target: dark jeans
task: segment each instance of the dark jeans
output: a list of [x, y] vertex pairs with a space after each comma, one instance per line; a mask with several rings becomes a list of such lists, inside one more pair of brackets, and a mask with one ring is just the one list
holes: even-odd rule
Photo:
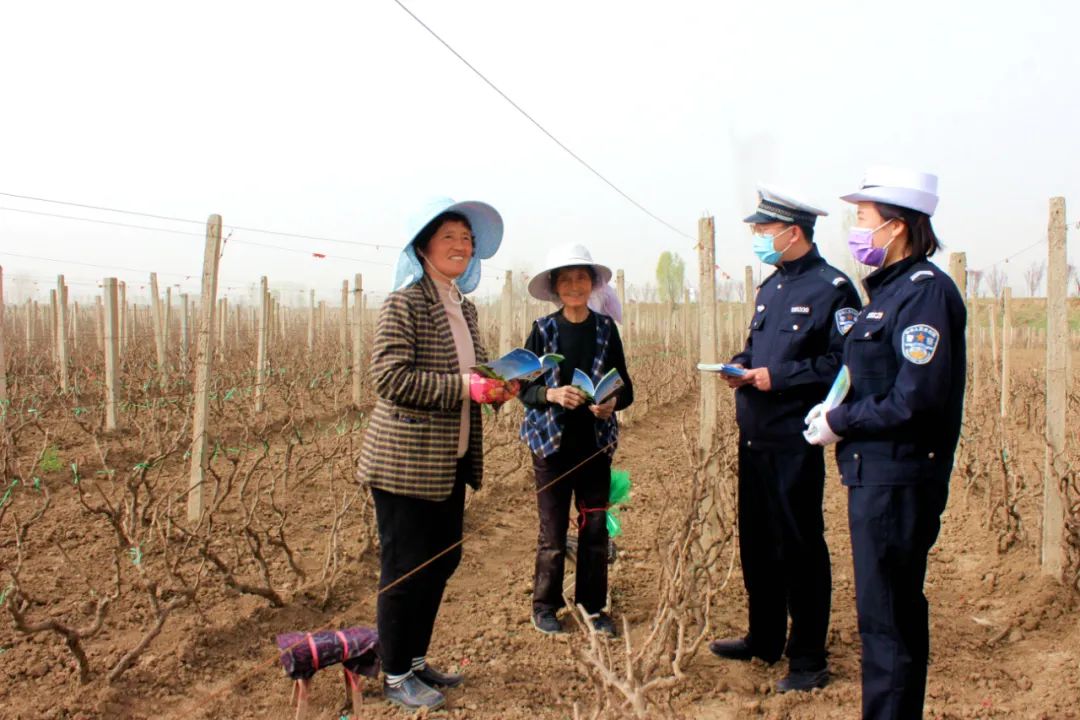
[[[780, 452], [753, 450], [740, 443], [738, 510], [741, 561], [749, 608], [749, 632], [747, 639], [754, 653], [771, 662], [786, 654], [792, 671], [818, 670], [826, 666], [826, 639], [831, 605], [831, 565], [825, 538], [822, 506], [825, 471], [823, 449], [805, 446], [800, 448], [793, 442], [793, 449]], [[791, 618], [790, 636], [788, 632], [788, 614]]]
[[[582, 605], [589, 614], [600, 612], [606, 604], [607, 588], [607, 543], [606, 509], [610, 492], [611, 458], [602, 453], [537, 494], [539, 525], [533, 601], [533, 612], [558, 609], [564, 606], [563, 585], [569, 513], [572, 495], [578, 510], [578, 543], [575, 578], [575, 603]], [[543, 488], [597, 451], [593, 449], [569, 452], [559, 451], [546, 458], [532, 457], [537, 489]]]
[[862, 698], [863, 718], [867, 720], [903, 720], [922, 717], [929, 652], [929, 627], [928, 604], [923, 589], [929, 551], [935, 542], [940, 528], [940, 516], [947, 502], [948, 485], [941, 482], [929, 482], [920, 485], [898, 486], [861, 486], [849, 488], [849, 523], [854, 563], [858, 624], [862, 645]]
[[[468, 455], [458, 461], [454, 488], [449, 498], [441, 502], [408, 497], [372, 487], [380, 545], [380, 592], [377, 603], [377, 623], [383, 668], [386, 673], [398, 675], [408, 672], [413, 658], [426, 655], [446, 584], [460, 563], [462, 552], [460, 545], [439, 555], [462, 539], [463, 515], [466, 479], [471, 474], [471, 463]], [[387, 590], [382, 589], [436, 557], [432, 562]]]

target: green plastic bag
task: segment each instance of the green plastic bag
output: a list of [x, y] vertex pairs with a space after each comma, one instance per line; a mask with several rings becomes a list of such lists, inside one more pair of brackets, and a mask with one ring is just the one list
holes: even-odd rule
[[629, 471], [612, 469], [611, 474], [608, 507], [606, 515], [606, 523], [609, 537], [613, 538], [622, 534], [622, 528], [619, 516], [621, 509], [621, 505], [629, 500], [632, 486]]

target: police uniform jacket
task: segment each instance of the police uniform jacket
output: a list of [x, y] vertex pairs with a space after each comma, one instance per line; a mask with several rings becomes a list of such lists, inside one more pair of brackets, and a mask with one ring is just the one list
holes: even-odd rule
[[842, 438], [837, 447], [837, 458], [844, 485], [904, 485], [928, 482], [948, 482], [961, 425], [966, 369], [966, 310], [958, 289], [950, 277], [924, 258], [908, 258], [871, 274], [864, 280], [870, 299], [847, 336], [843, 359], [851, 374], [851, 389], [844, 403], [827, 414], [829, 427]]
[[[419, 282], [390, 294], [381, 308], [373, 343], [370, 372], [377, 398], [362, 444], [357, 479], [388, 492], [429, 500], [445, 500], [454, 488], [464, 386], [463, 374], [470, 370], [460, 367], [445, 308], [431, 279], [426, 274]], [[470, 486], [480, 487], [483, 466], [481, 412], [478, 404], [471, 403], [468, 454], [471, 460]], [[479, 335], [476, 306], [466, 298], [462, 307], [479, 363], [488, 360]]]
[[856, 318], [861, 302], [848, 277], [825, 262], [814, 245], [802, 258], [784, 263], [759, 286], [746, 347], [730, 361], [748, 368], [768, 367], [772, 390], [764, 393], [750, 386], [743, 386], [736, 392], [736, 410], [741, 443], [753, 448], [782, 449], [794, 442], [803, 443], [804, 417], [827, 393], [839, 370], [845, 334]]

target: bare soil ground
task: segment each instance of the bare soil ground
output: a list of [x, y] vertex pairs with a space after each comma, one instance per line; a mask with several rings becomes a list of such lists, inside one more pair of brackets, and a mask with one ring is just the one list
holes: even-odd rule
[[[216, 586], [205, 590], [197, 605], [171, 621], [134, 668], [112, 686], [97, 682], [79, 687], [70, 654], [55, 634], [20, 637], [6, 624], [0, 630], [0, 718], [288, 718], [289, 683], [278, 663], [272, 637], [282, 631], [373, 623], [377, 565], [373, 551], [351, 562], [328, 607], [320, 610], [313, 590], [291, 586], [285, 608], [269, 608], [264, 600]], [[1080, 718], [1080, 617], [1069, 591], [1039, 575], [1035, 529], [1000, 555], [995, 534], [985, 528], [981, 505], [956, 482], [929, 568], [927, 586], [932, 618], [932, 658], [926, 704], [928, 718]], [[464, 561], [449, 586], [430, 655], [433, 664], [465, 672], [466, 686], [448, 692], [449, 706], [430, 717], [512, 720], [571, 718], [574, 701], [586, 708], [597, 694], [577, 669], [573, 650], [585, 638], [576, 629], [561, 637], [541, 636], [528, 623], [537, 518], [531, 474], [508, 459], [492, 458], [489, 477], [514, 470], [473, 496], [468, 504]], [[834, 575], [833, 612], [829, 643], [833, 681], [824, 691], [778, 696], [771, 689], [785, 667], [723, 662], [701, 651], [674, 692], [674, 705], [684, 717], [702, 720], [752, 717], [818, 720], [859, 716], [859, 649], [844, 493], [833, 470], [828, 477], [825, 514]], [[622, 515], [624, 530], [611, 576], [612, 613], [628, 619], [635, 635], [646, 625], [655, 604], [657, 561], [653, 548], [662, 506], [681, 491], [678, 480], [688, 461], [681, 445], [683, 414], [694, 407], [692, 396], [686, 402], [655, 407], [625, 430], [615, 465], [630, 471], [634, 484], [632, 504]], [[112, 551], [110, 535], [84, 523], [73, 490], [59, 489], [49, 526], [37, 529], [78, 553], [78, 566], [91, 579], [107, 575]], [[291, 541], [303, 567], [316, 570], [328, 528], [325, 492], [314, 483], [296, 489], [297, 511]], [[83, 581], [68, 565], [39, 563], [26, 577], [30, 595], [65, 598], [54, 611], [90, 617], [88, 592], [73, 589]], [[745, 626], [744, 595], [737, 562], [713, 612], [713, 636], [741, 634]], [[314, 678], [312, 703], [314, 718], [340, 718], [343, 696], [340, 673], [328, 670]], [[141, 627], [112, 628], [86, 645], [91, 660], [117, 654]], [[404, 715], [382, 702], [377, 681], [365, 681], [365, 704], [353, 717], [392, 718]]]

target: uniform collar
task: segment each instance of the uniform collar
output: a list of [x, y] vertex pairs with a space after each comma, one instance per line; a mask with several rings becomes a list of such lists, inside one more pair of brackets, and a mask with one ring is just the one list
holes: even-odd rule
[[918, 263], [926, 258], [919, 256], [910, 256], [889, 266], [875, 270], [864, 279], [864, 285], [868, 293], [872, 295], [876, 291], [905, 273]]
[[809, 251], [804, 255], [797, 259], [783, 262], [778, 265], [779, 272], [788, 276], [798, 275], [803, 273], [822, 260], [821, 256], [816, 245], [812, 243]]

